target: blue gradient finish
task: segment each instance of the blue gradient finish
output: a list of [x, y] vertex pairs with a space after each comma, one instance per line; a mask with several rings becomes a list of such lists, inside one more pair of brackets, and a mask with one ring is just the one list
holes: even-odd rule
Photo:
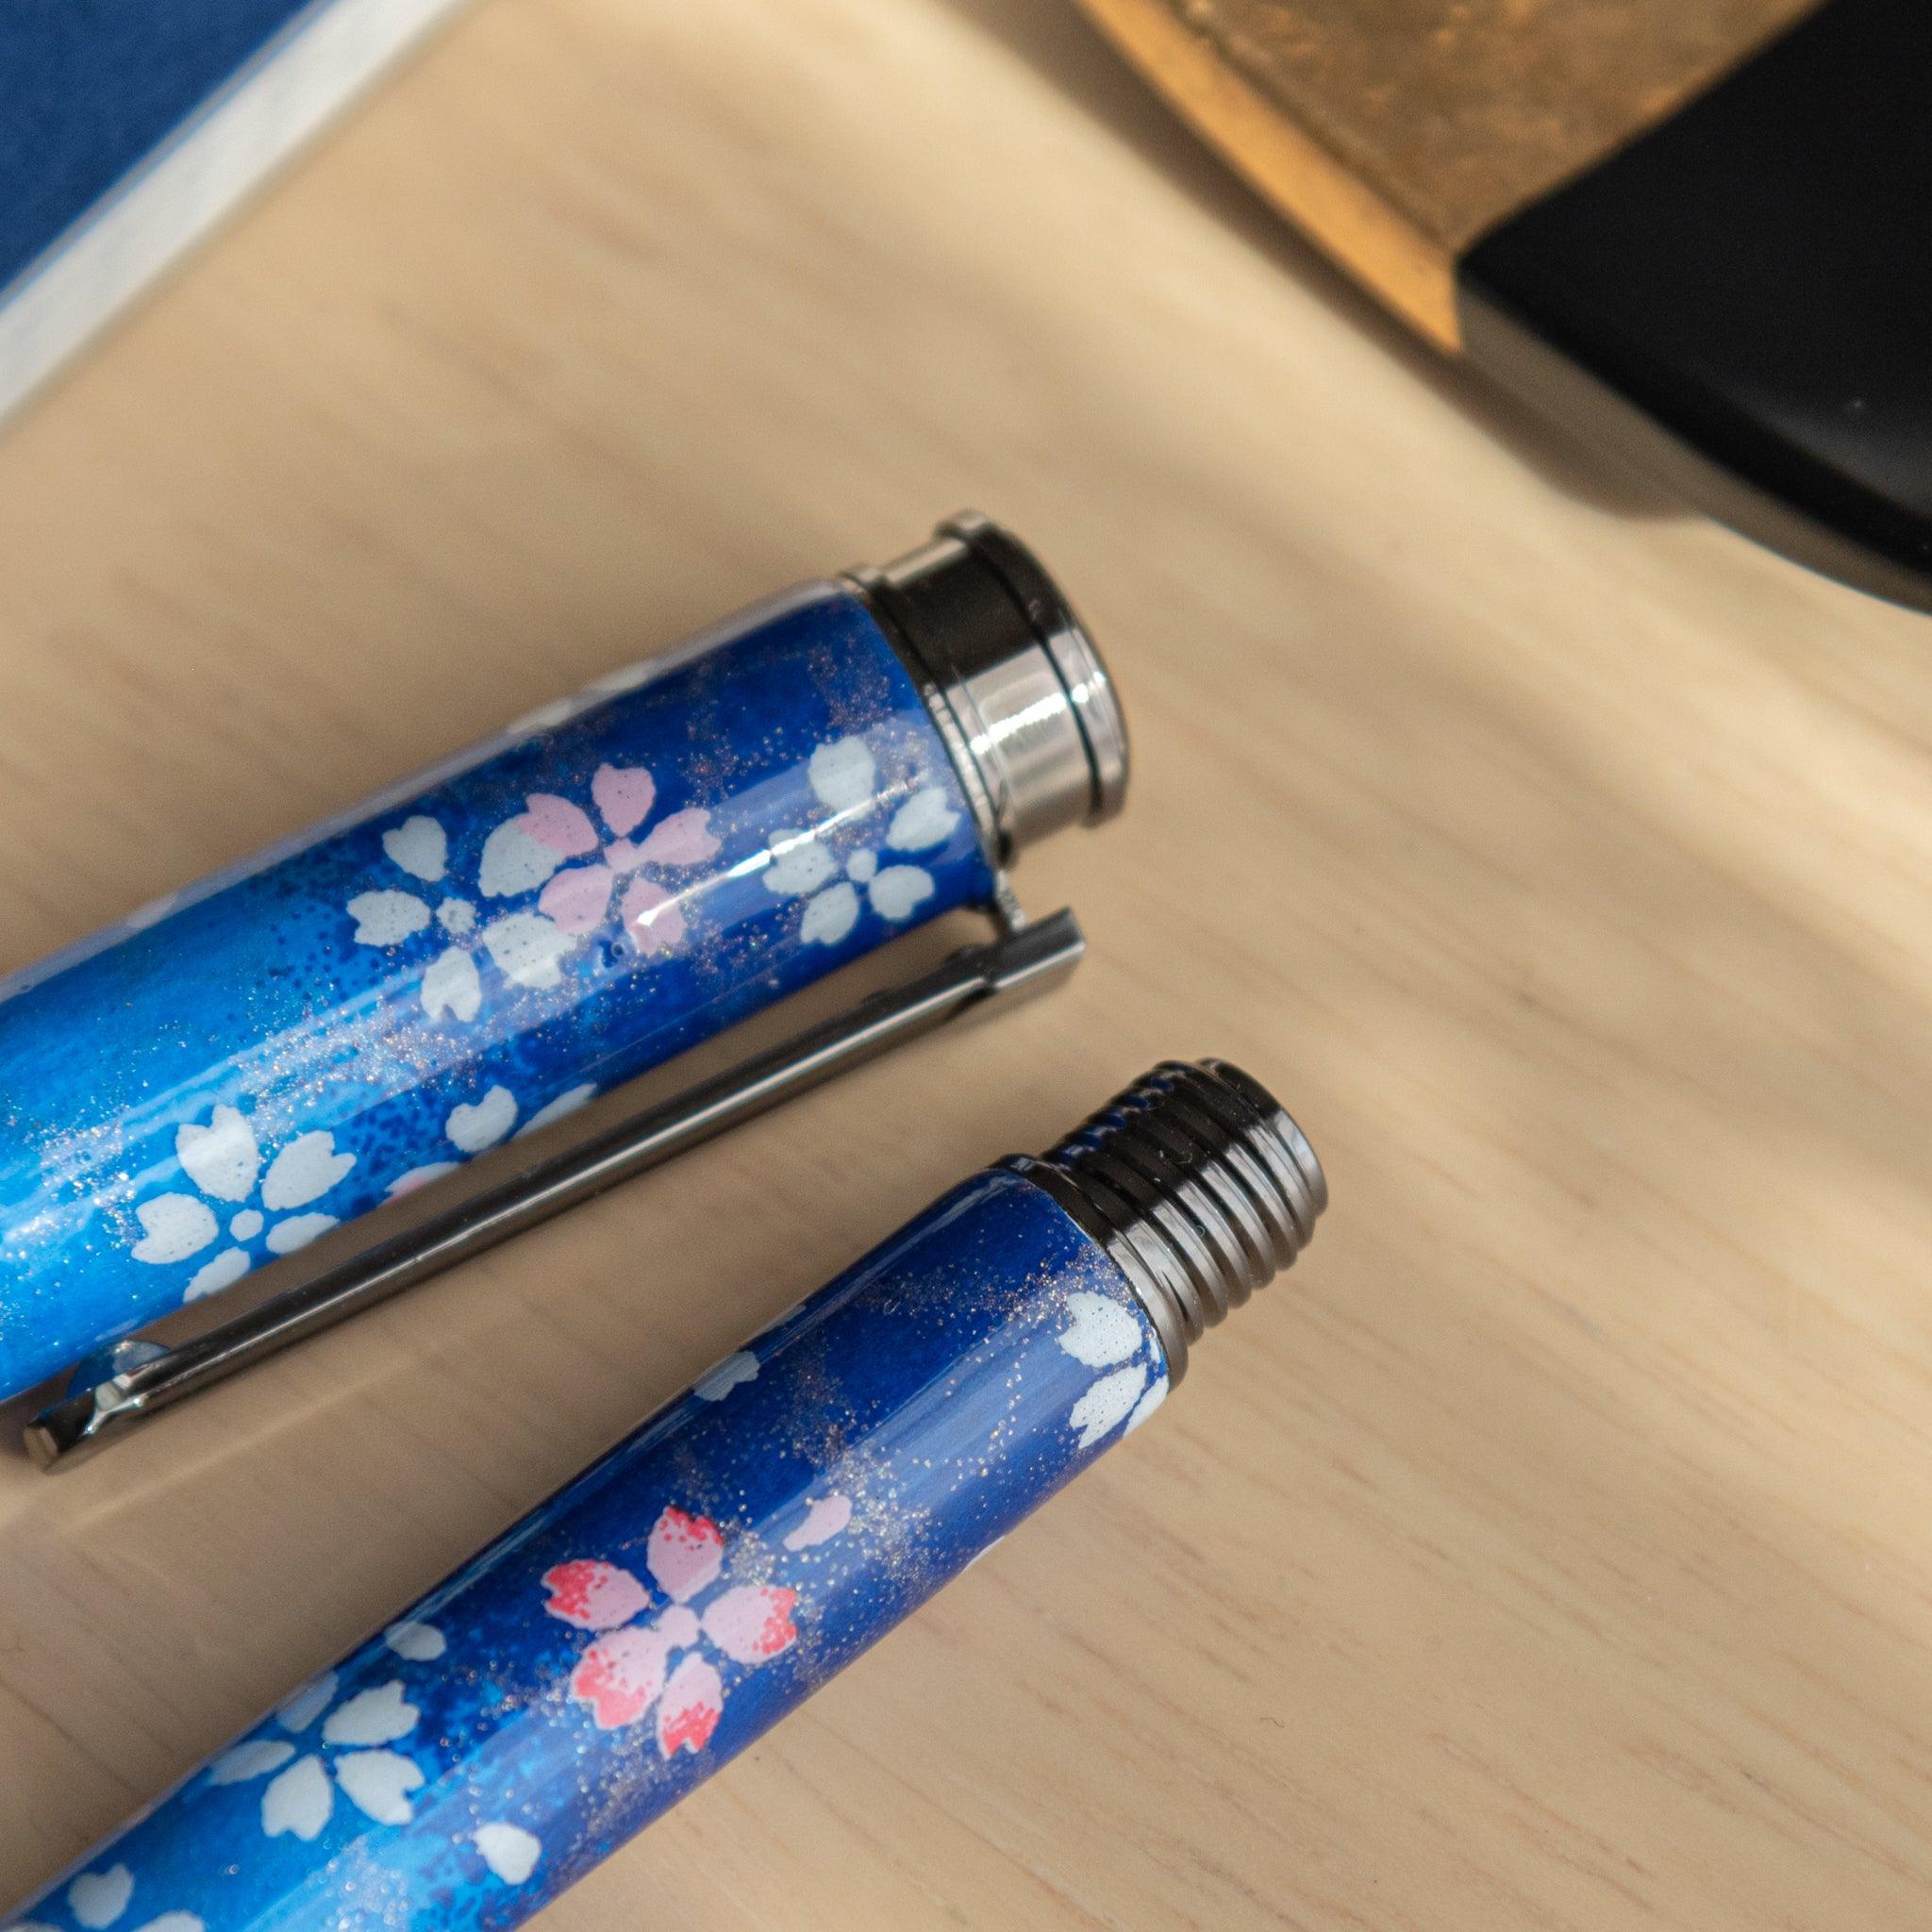
[[918, 923], [991, 896], [994, 881], [955, 773], [914, 685], [860, 599], [827, 583], [751, 612], [681, 652], [617, 675], [440, 768], [0, 985], [0, 1399], [125, 1332], [648, 1069]]
[[440, 1932], [516, 1925], [620, 1847], [881, 1637], [1160, 1404], [1167, 1382], [1158, 1339], [1115, 1265], [1048, 1195], [1016, 1174], [992, 1169], [970, 1179], [718, 1368], [392, 1624], [309, 1685], [27, 1905], [10, 1924], [67, 1932], [119, 1897], [127, 1932], [319, 1932], [341, 1926]]

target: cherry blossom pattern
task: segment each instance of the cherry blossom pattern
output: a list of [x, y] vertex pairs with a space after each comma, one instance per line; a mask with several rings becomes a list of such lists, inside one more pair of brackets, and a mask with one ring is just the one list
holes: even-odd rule
[[853, 1505], [850, 1498], [841, 1493], [809, 1500], [804, 1520], [783, 1538], [783, 1545], [788, 1551], [799, 1552], [828, 1541], [844, 1531], [849, 1524], [853, 1514]]
[[[475, 1019], [483, 1000], [479, 948], [511, 982], [537, 990], [559, 984], [562, 960], [603, 923], [615, 898], [624, 933], [641, 957], [673, 952], [687, 935], [681, 901], [644, 870], [687, 869], [712, 858], [720, 848], [706, 809], [688, 808], [666, 815], [641, 841], [632, 838], [652, 811], [657, 785], [647, 769], [605, 764], [592, 774], [590, 791], [602, 829], [581, 807], [555, 793], [526, 793], [524, 811], [492, 829], [480, 854], [475, 898], [447, 893], [433, 906], [416, 891], [388, 886], [359, 893], [347, 902], [358, 942], [394, 951], [437, 927], [444, 943], [424, 974], [419, 998], [432, 1020], [446, 1013], [464, 1023]], [[422, 885], [443, 887], [449, 871], [449, 840], [441, 821], [420, 812], [382, 833], [388, 859]], [[535, 891], [538, 903], [486, 917], [475, 901], [511, 900]]]
[[[474, 949], [485, 941], [474, 898], [452, 892], [441, 893], [434, 907], [415, 891], [384, 885], [351, 897], [345, 908], [356, 924], [353, 936], [357, 943], [393, 951], [434, 927], [444, 942], [425, 972], [419, 995], [424, 1011], [433, 1020], [447, 1012], [463, 1023], [475, 1019], [482, 1002], [482, 985]], [[441, 821], [418, 812], [380, 835], [385, 856], [402, 872], [425, 886], [443, 886], [449, 871], [449, 840]]]
[[723, 1402], [733, 1390], [757, 1378], [759, 1366], [757, 1356], [749, 1350], [740, 1350], [725, 1357], [698, 1378], [691, 1391], [698, 1398], [710, 1403]]
[[[287, 1835], [309, 1843], [319, 1837], [334, 1813], [337, 1789], [368, 1819], [381, 1825], [407, 1825], [414, 1816], [410, 1794], [425, 1783], [425, 1774], [412, 1758], [390, 1748], [413, 1733], [421, 1715], [398, 1677], [337, 1700], [339, 1674], [328, 1671], [297, 1690], [279, 1707], [274, 1720], [279, 1734], [247, 1740], [216, 1758], [206, 1773], [208, 1785], [222, 1788], [267, 1777], [259, 1804], [263, 1833], [272, 1838]], [[444, 1655], [446, 1641], [433, 1625], [409, 1621], [391, 1626], [384, 1638], [391, 1652], [407, 1662], [429, 1662]]]
[[498, 1879], [511, 1886], [525, 1884], [535, 1871], [541, 1855], [541, 1842], [534, 1833], [512, 1824], [498, 1822], [480, 1825], [470, 1837], [488, 1869]]
[[337, 1224], [338, 1217], [315, 1207], [341, 1182], [356, 1163], [355, 1154], [338, 1151], [330, 1131], [298, 1133], [266, 1160], [251, 1119], [233, 1106], [216, 1105], [207, 1123], [185, 1123], [175, 1132], [175, 1152], [184, 1173], [199, 1192], [170, 1191], [137, 1205], [134, 1211], [143, 1232], [131, 1250], [134, 1259], [156, 1266], [178, 1264], [207, 1252], [225, 1234], [229, 1243], [200, 1266], [186, 1285], [184, 1299], [191, 1301], [227, 1287], [248, 1273], [263, 1248], [273, 1257], [292, 1253]]
[[612, 1730], [637, 1724], [656, 1710], [656, 1740], [662, 1758], [705, 1749], [722, 1715], [725, 1693], [720, 1672], [706, 1648], [741, 1666], [758, 1667], [791, 1647], [797, 1633], [791, 1616], [798, 1593], [783, 1587], [744, 1583], [711, 1593], [723, 1568], [724, 1537], [713, 1521], [668, 1506], [658, 1518], [647, 1541], [646, 1568], [670, 1602], [646, 1623], [636, 1622], [658, 1603], [649, 1586], [630, 1572], [602, 1559], [579, 1558], [553, 1567], [542, 1577], [548, 1613], [575, 1628], [599, 1633], [578, 1659], [569, 1678], [569, 1696], [588, 1708], [598, 1730]]
[[[763, 883], [775, 894], [805, 899], [799, 935], [808, 942], [835, 945], [851, 932], [865, 903], [889, 924], [906, 922], [936, 889], [926, 868], [908, 862], [881, 862], [880, 852], [868, 845], [853, 846], [840, 837], [841, 825], [874, 800], [877, 764], [864, 739], [850, 735], [820, 744], [810, 756], [807, 771], [811, 790], [828, 815], [811, 827], [778, 831], [771, 839]], [[942, 844], [952, 834], [962, 816], [941, 786], [928, 786], [913, 792], [895, 811], [883, 838], [888, 853], [922, 853]]]
[[[477, 962], [480, 948], [510, 981], [535, 989], [553, 987], [560, 980], [560, 961], [575, 944], [538, 912], [513, 911], [483, 924], [475, 898], [446, 892], [432, 908], [425, 898], [408, 891], [387, 887], [356, 894], [345, 908], [356, 923], [353, 937], [358, 943], [395, 951], [435, 927], [441, 946], [425, 971], [419, 991], [420, 1005], [432, 1020], [447, 1014], [465, 1024], [475, 1019], [483, 1004], [483, 984]], [[448, 876], [448, 838], [440, 821], [418, 813], [384, 832], [382, 841], [388, 858], [425, 885], [443, 886]]]
[[1148, 1419], [1164, 1400], [1169, 1385], [1163, 1367], [1157, 1369], [1151, 1380], [1146, 1363], [1133, 1358], [1142, 1354], [1146, 1336], [1144, 1325], [1129, 1308], [1108, 1296], [1091, 1291], [1075, 1291], [1066, 1297], [1068, 1323], [1057, 1339], [1061, 1349], [1084, 1366], [1102, 1372], [1071, 1408], [1069, 1422], [1079, 1433], [1079, 1449], [1090, 1450], [1124, 1422], [1128, 1434]]
[[388, 1199], [396, 1200], [457, 1170], [467, 1160], [509, 1138], [519, 1139], [540, 1131], [575, 1113], [597, 1094], [595, 1083], [583, 1083], [565, 1091], [518, 1124], [519, 1107], [514, 1095], [500, 1084], [491, 1086], [475, 1100], [456, 1103], [446, 1118], [444, 1132], [455, 1155], [419, 1165], [399, 1175], [387, 1189]]
[[[664, 816], [640, 842], [630, 836], [641, 826], [656, 804], [656, 781], [643, 767], [618, 767], [606, 763], [593, 774], [591, 790], [603, 832], [580, 807], [548, 794], [530, 794], [526, 811], [493, 831], [484, 848], [479, 883], [486, 895], [498, 896], [541, 886], [539, 910], [575, 941], [602, 924], [615, 898], [623, 930], [639, 956], [649, 957], [673, 952], [687, 935], [680, 898], [643, 874], [641, 868], [686, 870], [714, 858], [721, 843], [710, 829], [708, 810], [690, 807]], [[563, 866], [571, 858], [587, 862]]]
[[192, 1912], [170, 1910], [134, 1924], [126, 1922], [136, 1888], [136, 1879], [126, 1865], [118, 1863], [105, 1871], [82, 1873], [65, 1888], [64, 1911], [52, 1900], [36, 1908], [59, 1912], [59, 1920], [32, 1920], [8, 1923], [8, 1932], [64, 1932], [68, 1923], [88, 1932], [106, 1932], [108, 1927], [122, 1927], [124, 1932], [207, 1932], [203, 1920]]

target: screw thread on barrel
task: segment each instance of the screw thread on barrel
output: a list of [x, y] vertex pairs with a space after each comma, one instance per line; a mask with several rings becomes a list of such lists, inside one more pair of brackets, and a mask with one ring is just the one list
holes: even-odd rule
[[1225, 1061], [1165, 1062], [1133, 1084], [1045, 1154], [1007, 1163], [1049, 1191], [1105, 1246], [1146, 1307], [1166, 1350], [1171, 1379], [1184, 1373], [1190, 1345], [1291, 1262], [1313, 1237], [1315, 1221], [1327, 1204], [1327, 1186], [1318, 1158], [1293, 1120], [1257, 1081]]

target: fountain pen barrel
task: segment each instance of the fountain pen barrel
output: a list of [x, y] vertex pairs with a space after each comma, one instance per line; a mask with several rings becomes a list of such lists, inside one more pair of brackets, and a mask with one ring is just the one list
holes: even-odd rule
[[279, 1256], [639, 1074], [915, 924], [994, 897], [998, 868], [1033, 839], [1115, 809], [1124, 774], [1124, 741], [1110, 686], [1079, 625], [1021, 544], [982, 519], [965, 517], [901, 563], [808, 585], [732, 620], [680, 650], [613, 675], [447, 763], [164, 901], [0, 988], [0, 1398], [19, 1391], [135, 1327], [225, 1288]]
[[974, 1175], [713, 1371], [404, 1616], [311, 1682], [25, 1908], [23, 1922], [68, 1931], [105, 1884], [133, 1883], [137, 1923], [192, 1932], [321, 1932], [348, 1923], [439, 1932], [517, 1925], [750, 1744], [1159, 1407], [1176, 1366], [1163, 1339], [1169, 1303], [1229, 1309], [1304, 1246], [1326, 1192], [1308, 1145], [1269, 1096], [1234, 1069], [1212, 1062], [1160, 1067], [1049, 1154]]

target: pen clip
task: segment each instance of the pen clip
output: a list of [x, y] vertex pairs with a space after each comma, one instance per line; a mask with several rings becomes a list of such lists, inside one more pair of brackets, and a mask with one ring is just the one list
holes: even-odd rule
[[44, 1472], [63, 1470], [171, 1406], [788, 1100], [990, 1002], [1046, 989], [1061, 980], [1082, 958], [1086, 942], [1069, 908], [1029, 924], [1003, 883], [991, 910], [1000, 929], [991, 941], [960, 948], [933, 970], [879, 993], [668, 1099], [641, 1108], [594, 1135], [353, 1256], [244, 1312], [171, 1346], [132, 1337], [110, 1344], [76, 1367], [64, 1395], [31, 1418], [23, 1432], [28, 1454]]

